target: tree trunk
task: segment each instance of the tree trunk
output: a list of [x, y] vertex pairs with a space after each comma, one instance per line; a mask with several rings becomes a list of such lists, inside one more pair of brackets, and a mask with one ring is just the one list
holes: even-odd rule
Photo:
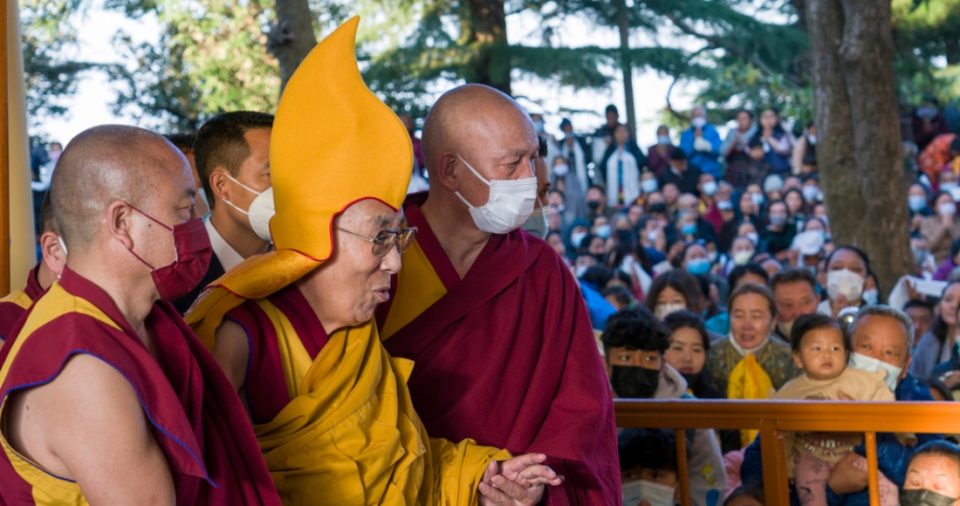
[[281, 92], [290, 78], [301, 62], [317, 43], [314, 27], [313, 18], [309, 5], [309, 0], [276, 0], [276, 7], [277, 21], [268, 36], [268, 50], [278, 60], [281, 80]]
[[511, 95], [511, 65], [509, 60], [504, 0], [467, 0], [461, 13], [461, 46], [471, 47], [472, 56], [463, 75], [468, 82], [486, 84]]
[[636, 139], [636, 124], [632, 75], [632, 64], [630, 58], [629, 31], [629, 22], [627, 9], [625, 0], [616, 0], [618, 25], [620, 41], [621, 63], [623, 78], [628, 131], [632, 139]]
[[916, 271], [909, 246], [907, 206], [905, 202], [908, 180], [903, 163], [894, 77], [890, 3], [870, 0], [806, 0], [807, 25], [811, 42], [811, 63], [818, 135], [817, 158], [834, 240], [837, 244], [852, 244], [866, 251], [883, 290], [889, 290], [900, 276]]

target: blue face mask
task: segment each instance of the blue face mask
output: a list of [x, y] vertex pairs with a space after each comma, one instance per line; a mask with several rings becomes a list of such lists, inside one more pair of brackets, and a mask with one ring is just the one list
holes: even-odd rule
[[912, 212], [918, 212], [922, 210], [926, 205], [926, 201], [925, 197], [918, 195], [912, 195], [908, 197], [908, 203], [909, 207]]
[[608, 239], [611, 235], [612, 231], [612, 227], [608, 224], [596, 226], [594, 231], [595, 235], [604, 239]]
[[696, 275], [700, 275], [708, 273], [710, 269], [711, 264], [709, 260], [705, 258], [699, 258], [687, 261], [687, 265], [686, 269], [689, 274]]
[[687, 235], [693, 235], [697, 232], [697, 228], [696, 224], [692, 223], [687, 223], [682, 226], [681, 230], [682, 234]]

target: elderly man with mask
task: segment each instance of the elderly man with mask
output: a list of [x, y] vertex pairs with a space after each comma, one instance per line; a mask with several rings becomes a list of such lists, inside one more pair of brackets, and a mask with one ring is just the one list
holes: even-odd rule
[[[528, 117], [513, 99], [486, 85], [464, 85], [445, 93], [431, 109], [424, 130], [424, 146], [431, 183], [429, 194], [410, 196], [404, 208], [408, 221], [419, 229], [416, 239], [404, 256], [405, 267], [396, 278], [395, 295], [380, 315], [385, 343], [391, 354], [417, 361], [409, 384], [415, 405], [431, 435], [457, 440], [467, 438], [515, 452], [541, 452], [550, 456], [550, 465], [567, 478], [564, 486], [548, 489], [549, 504], [616, 504], [620, 495], [615, 428], [610, 391], [592, 333], [590, 319], [574, 278], [553, 249], [543, 241], [517, 230], [533, 211], [537, 184], [533, 171], [539, 143]], [[491, 412], [510, 415], [491, 417]]]
[[[885, 306], [866, 306], [859, 311], [853, 323], [851, 334], [851, 352], [850, 366], [867, 371], [884, 371], [887, 384], [893, 392], [897, 401], [933, 401], [929, 389], [909, 373], [912, 329], [912, 321], [901, 311]], [[868, 479], [864, 446], [860, 445], [849, 455], [835, 466], [828, 482], [828, 496], [831, 504], [840, 504], [850, 506], [869, 504], [867, 488]], [[879, 470], [899, 487], [903, 487], [907, 463], [914, 450], [909, 446], [901, 445], [893, 435], [885, 434], [878, 437], [878, 452]], [[755, 443], [747, 449], [742, 470], [743, 483], [759, 483], [762, 479], [759, 443]], [[937, 435], [919, 434], [919, 443], [940, 439]]]
[[61, 276], [34, 305], [0, 355], [0, 403], [4, 422], [0, 439], [5, 456], [0, 467], [0, 504], [280, 504], [241, 403], [224, 375], [169, 302], [193, 288], [205, 272], [212, 252], [201, 221], [194, 213], [196, 191], [187, 160], [172, 144], [156, 134], [133, 127], [110, 125], [90, 128], [74, 138], [62, 155], [53, 178], [51, 200], [67, 257]]
[[[272, 177], [277, 213], [269, 222], [276, 250], [252, 258], [226, 274], [201, 298], [189, 316], [238, 391], [245, 397], [260, 446], [285, 504], [421, 504], [462, 505], [517, 500], [517, 504], [536, 504], [543, 493], [543, 483], [559, 484], [562, 479], [541, 463], [546, 456], [531, 454], [510, 459], [508, 453], [464, 439], [458, 443], [429, 438], [412, 405], [407, 383], [414, 363], [389, 356], [382, 346], [373, 317], [376, 306], [391, 298], [391, 278], [401, 267], [400, 253], [411, 244], [416, 229], [407, 227], [400, 207], [409, 181], [413, 149], [401, 121], [365, 87], [356, 65], [354, 39], [359, 19], [351, 19], [311, 51], [290, 80], [279, 103], [271, 144]], [[366, 149], [369, 138], [377, 138], [377, 150]]]
[[[933, 401], [929, 389], [909, 373], [913, 327], [912, 321], [902, 311], [886, 306], [865, 306], [856, 314], [851, 333], [852, 351], [850, 365], [865, 371], [886, 371], [886, 382], [893, 392], [897, 401]], [[828, 491], [834, 494], [846, 494], [844, 505], [868, 504], [866, 497], [867, 478], [864, 446], [856, 448], [857, 455], [851, 454], [837, 465], [832, 472]], [[906, 463], [914, 448], [902, 445], [890, 434], [878, 438], [878, 454], [880, 470], [893, 482], [902, 488]], [[921, 443], [941, 437], [921, 433], [918, 437]]]

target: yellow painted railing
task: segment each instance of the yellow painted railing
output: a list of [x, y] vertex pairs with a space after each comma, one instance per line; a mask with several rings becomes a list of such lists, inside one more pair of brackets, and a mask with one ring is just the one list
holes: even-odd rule
[[765, 505], [786, 505], [790, 503], [783, 441], [777, 434], [781, 432], [864, 432], [868, 468], [870, 503], [879, 506], [876, 440], [876, 433], [960, 433], [960, 402], [895, 402], [761, 401], [699, 400], [615, 400], [617, 427], [671, 429], [675, 430], [682, 506], [691, 505], [687, 467], [686, 442], [683, 431], [690, 429], [754, 429], [759, 431], [762, 447]]

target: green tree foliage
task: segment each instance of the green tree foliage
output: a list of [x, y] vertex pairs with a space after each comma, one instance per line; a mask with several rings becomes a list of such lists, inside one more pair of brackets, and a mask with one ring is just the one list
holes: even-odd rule
[[[628, 18], [631, 34], [643, 34], [654, 43], [622, 52], [616, 47], [585, 46], [571, 47], [558, 37], [559, 26], [572, 16], [588, 20], [599, 30], [617, 27], [616, 3], [605, 0], [496, 0], [477, 1], [433, 0], [429, 2], [399, 2], [396, 6], [416, 28], [405, 30], [406, 37], [395, 37], [391, 46], [373, 53], [367, 75], [372, 87], [395, 102], [396, 107], [422, 107], [421, 98], [437, 80], [499, 83], [488, 76], [511, 73], [515, 76], [532, 77], [575, 88], [601, 88], [610, 84], [625, 55], [635, 69], [657, 71], [676, 79], [709, 83], [702, 96], [722, 108], [759, 105], [786, 93], [785, 104], [808, 108], [809, 93], [804, 91], [803, 58], [807, 50], [805, 35], [794, 20], [786, 23], [766, 22], [735, 0], [628, 0]], [[483, 21], [477, 19], [478, 3], [510, 13], [536, 12], [543, 26], [542, 40], [539, 46], [527, 46], [503, 39], [473, 40], [470, 29]], [[765, 1], [763, 10], [780, 12], [790, 7]], [[725, 68], [734, 64], [748, 73], [733, 73]], [[673, 45], [662, 44], [667, 37], [678, 42]], [[382, 5], [387, 2], [367, 2]]]
[[896, 53], [895, 69], [898, 75], [898, 89], [902, 103], [918, 103], [924, 94], [930, 93], [945, 99], [960, 97], [960, 9], [960, 0], [893, 0], [892, 7]]
[[131, 114], [143, 124], [164, 131], [192, 131], [209, 117], [223, 111], [243, 109], [272, 111], [276, 105], [279, 89], [278, 62], [268, 53], [266, 32], [271, 20], [271, 0], [148, 0], [141, 2], [115, 2], [110, 6], [123, 10], [132, 17], [155, 16], [162, 28], [159, 44], [135, 43], [129, 34], [118, 33], [115, 39], [130, 64], [111, 72], [118, 85], [118, 96], [114, 112]]
[[[716, 111], [715, 120], [724, 120], [735, 108], [777, 106], [785, 115], [804, 120], [811, 116], [809, 50], [804, 15], [805, 0], [627, 0], [630, 50], [593, 44], [574, 46], [560, 36], [565, 22], [576, 17], [596, 29], [615, 33], [617, 21], [616, 1], [597, 0], [306, 0], [313, 17], [312, 28], [321, 37], [353, 13], [364, 16], [360, 34], [362, 66], [370, 87], [395, 108], [416, 113], [424, 111], [435, 92], [459, 81], [484, 82], [510, 91], [514, 79], [532, 79], [562, 86], [602, 89], [615, 80], [625, 55], [635, 70], [652, 70], [699, 89], [696, 99]], [[193, 129], [206, 118], [221, 111], [241, 109], [274, 110], [281, 84], [278, 48], [291, 39], [299, 44], [311, 36], [291, 31], [308, 25], [282, 19], [281, 3], [297, 6], [301, 13], [304, 0], [107, 0], [106, 6], [134, 18], [154, 19], [162, 26], [158, 43], [140, 43], [130, 34], [118, 33], [115, 46], [127, 64], [103, 68], [116, 83], [118, 94], [115, 111], [138, 117], [143, 125], [166, 131]], [[938, 91], [942, 98], [960, 96], [960, 0], [893, 0], [897, 76], [902, 103], [914, 102], [923, 92]], [[78, 74], [98, 66], [70, 57], [77, 32], [69, 16], [87, 3], [83, 0], [23, 0], [21, 9], [29, 111], [32, 119], [64, 113], [63, 99], [75, 91]], [[506, 19], [521, 13], [539, 20], [540, 38], [522, 43], [506, 38]], [[687, 111], [672, 111], [670, 93], [665, 98], [673, 121], [682, 121]]]

